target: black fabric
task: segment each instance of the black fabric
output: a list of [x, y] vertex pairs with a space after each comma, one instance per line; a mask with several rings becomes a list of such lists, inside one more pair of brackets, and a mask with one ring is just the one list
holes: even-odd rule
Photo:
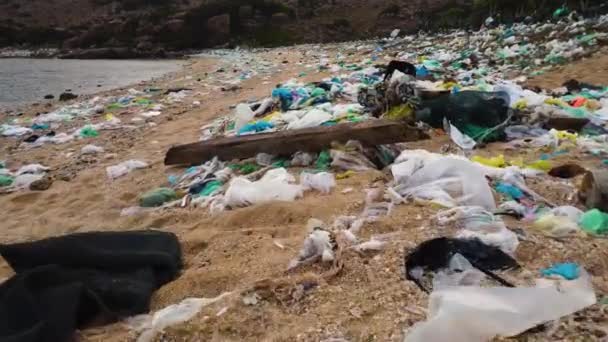
[[18, 342], [69, 341], [75, 329], [89, 325], [113, 322], [123, 317], [144, 313], [149, 310], [149, 300], [156, 289], [175, 278], [182, 266], [180, 246], [175, 234], [156, 231], [135, 231], [131, 232], [97, 232], [76, 234], [26, 243], [0, 246], [0, 253], [17, 274], [0, 286], [0, 342]]
[[[421, 105], [417, 108], [416, 115], [416, 120], [425, 122], [435, 128], [443, 128], [443, 122], [445, 118], [465, 134], [468, 125], [490, 128], [501, 125], [509, 117], [509, 97], [507, 93], [498, 92], [462, 91], [454, 94], [446, 94], [432, 99], [424, 100]], [[500, 140], [504, 138], [500, 136]]]
[[385, 72], [384, 81], [391, 78], [395, 70], [397, 70], [407, 75], [411, 76], [416, 77], [416, 67], [412, 64], [408, 62], [403, 61], [393, 60], [388, 65]]
[[490, 271], [497, 270], [504, 270], [519, 267], [518, 263], [510, 256], [498, 248], [493, 246], [487, 245], [478, 239], [459, 239], [453, 238], [442, 237], [425, 241], [416, 247], [412, 252], [405, 256], [405, 268], [406, 278], [414, 282], [422, 290], [428, 292], [428, 290], [422, 285], [421, 280], [412, 274], [412, 270], [416, 268], [420, 268], [424, 271], [428, 271], [435, 272], [443, 268], [447, 268], [451, 259], [455, 254], [459, 254], [465, 257], [473, 266], [500, 283], [506, 286], [514, 286]]

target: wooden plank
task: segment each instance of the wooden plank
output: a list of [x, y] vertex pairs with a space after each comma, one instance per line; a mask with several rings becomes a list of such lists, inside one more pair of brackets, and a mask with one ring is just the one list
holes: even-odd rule
[[251, 135], [220, 138], [172, 147], [167, 153], [165, 159], [165, 165], [176, 165], [180, 164], [195, 165], [200, 164], [216, 156], [222, 160], [243, 159], [252, 157], [261, 152], [277, 155], [290, 155], [298, 151], [313, 152], [318, 152], [330, 146], [332, 142], [345, 143], [349, 140], [358, 140], [365, 146], [372, 146], [400, 142], [415, 141], [429, 138], [425, 133], [418, 129], [399, 122], [379, 120], [372, 120], [359, 123], [348, 123], [325, 127], [319, 127], [297, 130], [289, 130]]

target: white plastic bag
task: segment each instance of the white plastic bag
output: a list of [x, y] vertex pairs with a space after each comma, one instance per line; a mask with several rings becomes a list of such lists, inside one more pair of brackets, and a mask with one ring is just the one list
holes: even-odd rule
[[433, 279], [433, 289], [434, 291], [455, 286], [478, 286], [485, 277], [485, 274], [473, 267], [467, 259], [460, 254], [456, 253], [451, 258], [447, 269], [439, 270], [435, 275]]
[[396, 183], [404, 183], [420, 168], [424, 165], [424, 161], [419, 158], [411, 158], [403, 162], [391, 165], [391, 171]]
[[254, 119], [255, 115], [254, 113], [249, 106], [250, 105], [245, 104], [241, 104], [237, 105], [235, 112], [235, 131], [237, 132], [250, 121]]
[[296, 179], [283, 168], [279, 168], [268, 171], [260, 180], [253, 182], [243, 177], [234, 178], [230, 183], [225, 195], [226, 206], [235, 207], [241, 207], [273, 201], [292, 201], [302, 196], [303, 192], [303, 187], [293, 183]]
[[314, 228], [305, 240], [301, 249], [297, 257], [290, 262], [288, 269], [292, 269], [303, 263], [306, 263], [314, 260], [320, 257], [323, 262], [329, 262], [334, 260], [334, 245], [333, 245], [330, 232], [321, 228]]
[[309, 166], [315, 161], [317, 157], [316, 154], [299, 151], [295, 153], [291, 161], [291, 166]]
[[427, 321], [416, 324], [405, 338], [404, 342], [431, 342], [440, 341], [465, 342], [488, 341], [497, 336], [506, 337], [516, 336], [540, 324], [558, 319], [576, 312], [596, 303], [596, 297], [588, 274], [582, 269], [580, 278], [570, 281], [561, 281], [558, 289], [555, 282], [543, 279], [538, 280], [536, 287], [522, 288], [514, 288], [500, 287], [484, 288], [473, 286], [461, 286], [445, 288], [432, 293], [429, 300], [429, 311]]
[[406, 182], [395, 187], [395, 189], [400, 195], [430, 200], [440, 203], [445, 203], [449, 208], [456, 205], [477, 206], [490, 210], [496, 209], [492, 190], [480, 168], [474, 163], [466, 159], [448, 157], [438, 158], [432, 157], [424, 166], [416, 170]]
[[472, 150], [477, 144], [475, 140], [468, 136], [463, 133], [457, 128], [451, 124], [449, 126], [449, 134], [453, 142], [457, 145], [464, 150]]
[[149, 165], [145, 162], [137, 160], [129, 160], [113, 166], [111, 166], [106, 168], [107, 176], [112, 180], [119, 178], [127, 174], [136, 169], [140, 169], [147, 168]]
[[32, 133], [32, 129], [28, 128], [14, 125], [2, 124], [4, 125], [0, 125], [0, 131], [2, 134], [2, 136], [9, 137], [20, 136]]
[[81, 150], [81, 154], [86, 155], [93, 155], [104, 152], [104, 148], [99, 146], [89, 144], [89, 145], [84, 146]]
[[313, 189], [318, 191], [324, 194], [329, 194], [332, 188], [336, 186], [334, 174], [327, 172], [322, 172], [314, 174], [306, 172], [302, 172], [300, 176], [300, 182], [303, 187], [307, 190]]
[[315, 108], [309, 111], [301, 118], [297, 120], [293, 121], [288, 124], [287, 129], [299, 129], [315, 127], [319, 126], [323, 123], [332, 119], [332, 115], [324, 111]]
[[17, 189], [28, 189], [31, 183], [38, 180], [42, 179], [44, 176], [44, 174], [24, 174], [17, 176], [14, 180], [12, 186]]
[[29, 165], [22, 166], [16, 173], [16, 175], [31, 174], [43, 174], [50, 170], [51, 169], [40, 164], [27, 164]]

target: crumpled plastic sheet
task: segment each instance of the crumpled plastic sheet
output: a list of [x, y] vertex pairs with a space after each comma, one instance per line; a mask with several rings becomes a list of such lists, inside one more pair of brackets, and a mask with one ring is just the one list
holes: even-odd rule
[[47, 167], [40, 164], [30, 164], [23, 166], [17, 170], [16, 175], [31, 174], [43, 174], [50, 170], [51, 169]]
[[230, 291], [213, 298], [188, 298], [183, 300], [179, 303], [168, 306], [152, 314], [135, 316], [127, 319], [126, 322], [128, 326], [139, 334], [136, 342], [149, 342], [154, 341], [156, 335], [164, 331], [164, 329], [170, 326], [186, 322], [193, 318], [205, 307], [220, 301], [230, 295]]
[[224, 198], [227, 205], [231, 207], [242, 207], [274, 201], [293, 201], [303, 195], [304, 188], [300, 185], [294, 184], [296, 179], [283, 168], [278, 168], [269, 171], [258, 181], [253, 182], [244, 177], [237, 177], [231, 180], [227, 191]]
[[316, 108], [309, 111], [302, 117], [297, 120], [290, 122], [287, 127], [288, 130], [310, 128], [319, 126], [325, 122], [333, 119], [332, 115], [322, 110]]
[[[288, 269], [292, 269], [302, 264], [305, 264], [316, 260], [319, 258], [324, 262], [328, 262], [333, 261], [335, 257], [334, 252], [334, 244], [332, 241], [332, 236], [330, 232], [321, 227], [314, 227], [305, 240], [301, 249], [298, 255], [295, 259], [291, 260]], [[313, 219], [309, 220], [309, 226], [311, 221], [315, 219]]]
[[517, 236], [515, 233], [508, 229], [502, 220], [491, 212], [482, 207], [476, 206], [462, 206], [444, 210], [437, 213], [436, 218], [437, 222], [441, 225], [445, 225], [451, 222], [455, 222], [460, 229], [456, 234], [455, 238], [470, 239], [477, 238], [486, 244], [500, 248], [502, 251], [510, 255], [514, 255], [519, 243]]
[[32, 133], [32, 129], [15, 125], [2, 124], [1, 126], [0, 124], [0, 132], [2, 136], [9, 137], [21, 136]]
[[119, 164], [112, 166], [106, 168], [106, 172], [109, 179], [114, 180], [118, 178], [122, 177], [134, 170], [139, 169], [147, 168], [149, 165], [145, 162], [137, 160], [128, 160]]
[[310, 173], [306, 172], [302, 172], [300, 176], [300, 182], [303, 187], [307, 190], [312, 189], [316, 190], [324, 194], [329, 194], [332, 188], [336, 186], [336, 183], [334, 174], [328, 172]]
[[411, 197], [434, 201], [444, 206], [451, 207], [458, 205], [479, 206], [489, 210], [495, 210], [496, 206], [492, 192], [483, 173], [478, 165], [468, 160], [450, 157], [442, 157], [438, 158], [432, 155], [422, 156], [418, 155], [412, 157], [423, 162], [423, 166], [417, 169], [409, 168], [415, 171], [409, 176], [401, 174], [400, 179], [408, 179], [404, 182], [397, 184], [394, 188], [395, 192], [404, 197]]
[[330, 154], [332, 158], [331, 166], [343, 170], [350, 170], [358, 172], [372, 170], [377, 168], [366, 156], [361, 153], [357, 151], [346, 151], [331, 149]]
[[415, 324], [405, 338], [403, 342], [419, 342], [440, 341], [465, 342], [488, 341], [495, 337], [510, 337], [518, 335], [540, 324], [558, 319], [581, 310], [596, 303], [596, 296], [588, 274], [581, 269], [581, 275], [577, 280], [559, 282], [543, 279], [537, 280], [536, 287], [518, 287], [514, 288], [500, 287], [483, 288], [476, 286], [459, 286], [443, 288], [432, 292], [429, 299], [429, 308], [427, 321]]

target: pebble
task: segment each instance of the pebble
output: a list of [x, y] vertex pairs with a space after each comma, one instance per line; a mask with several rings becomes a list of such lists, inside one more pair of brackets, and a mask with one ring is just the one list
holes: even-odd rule
[[50, 188], [53, 182], [53, 179], [49, 176], [48, 175], [44, 177], [31, 183], [29, 187], [31, 191], [44, 191]]

